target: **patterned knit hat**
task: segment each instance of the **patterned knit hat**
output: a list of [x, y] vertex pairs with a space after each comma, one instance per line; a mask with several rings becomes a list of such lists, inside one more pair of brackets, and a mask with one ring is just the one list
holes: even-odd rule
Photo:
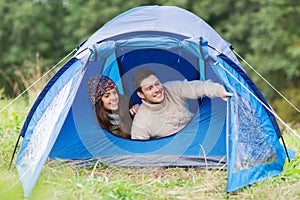
[[116, 84], [109, 78], [107, 76], [99, 75], [95, 75], [97, 76], [90, 77], [87, 82], [87, 92], [90, 100], [93, 105], [95, 105], [101, 98], [106, 92], [112, 89], [116, 88]]

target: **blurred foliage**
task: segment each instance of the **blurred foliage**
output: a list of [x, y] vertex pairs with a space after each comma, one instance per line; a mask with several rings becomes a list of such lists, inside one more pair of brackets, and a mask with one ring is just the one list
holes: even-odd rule
[[[290, 100], [294, 105], [299, 106], [300, 102], [297, 92], [300, 87], [300, 30], [297, 25], [300, 17], [300, 2], [295, 0], [246, 0], [242, 1], [228, 0], [179, 0], [133, 0], [129, 1], [115, 0], [91, 0], [87, 1], [81, 0], [0, 0], [0, 44], [1, 48], [0, 61], [0, 88], [4, 88], [2, 93], [8, 98], [15, 97], [34, 81], [32, 75], [35, 70], [39, 69], [42, 74], [85, 40], [108, 21], [127, 10], [135, 7], [147, 5], [168, 5], [177, 6], [189, 10], [203, 19], [215, 29], [224, 39], [232, 44], [236, 51], [248, 61], [255, 69]], [[289, 112], [285, 108], [282, 98], [267, 85], [242, 63], [248, 73], [261, 90], [269, 102], [284, 119], [293, 120], [298, 120], [299, 113]]]

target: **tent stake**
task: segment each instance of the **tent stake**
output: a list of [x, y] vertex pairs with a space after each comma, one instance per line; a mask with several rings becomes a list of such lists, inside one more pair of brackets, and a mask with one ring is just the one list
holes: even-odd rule
[[288, 159], [288, 162], [290, 162], [290, 158], [287, 150], [283, 136], [281, 134], [280, 139], [282, 140], [285, 151]]
[[9, 171], [11, 168], [12, 164], [14, 157], [14, 156], [16, 152], [17, 146], [18, 148], [19, 141], [21, 137], [21, 136], [20, 134], [18, 138], [13, 152], [9, 166]]

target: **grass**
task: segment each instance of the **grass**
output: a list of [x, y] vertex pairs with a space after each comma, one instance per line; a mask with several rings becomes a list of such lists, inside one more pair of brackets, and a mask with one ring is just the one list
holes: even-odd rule
[[[285, 165], [284, 172], [280, 175], [265, 179], [257, 183], [230, 194], [226, 194], [227, 178], [227, 170], [203, 170], [192, 168], [131, 168], [107, 166], [97, 162], [94, 166], [83, 168], [71, 166], [61, 161], [50, 161], [45, 165], [30, 199], [120, 199], [300, 199], [300, 156]], [[21, 183], [16, 169], [13, 165], [12, 170], [8, 170], [9, 164], [18, 135], [23, 122], [29, 110], [29, 105], [20, 100], [18, 101], [1, 113], [0, 114], [0, 143], [1, 147], [0, 154], [0, 199], [23, 199], [23, 192]], [[300, 146], [299, 139], [287, 132], [284, 132], [285, 141], [289, 147], [296, 151], [298, 156], [300, 152]], [[9, 102], [1, 99], [0, 104], [0, 109]]]

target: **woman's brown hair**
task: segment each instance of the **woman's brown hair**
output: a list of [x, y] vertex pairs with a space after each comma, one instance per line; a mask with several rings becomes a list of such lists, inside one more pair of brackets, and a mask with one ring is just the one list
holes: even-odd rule
[[112, 126], [113, 126], [108, 115], [108, 113], [114, 113], [119, 115], [120, 117], [119, 131], [119, 135], [118, 136], [126, 138], [130, 138], [130, 132], [132, 120], [129, 113], [129, 101], [126, 101], [125, 97], [120, 96], [119, 92], [117, 91], [119, 97], [118, 110], [114, 111], [108, 110], [104, 108], [103, 103], [101, 98], [95, 105], [95, 111], [97, 120], [100, 126], [110, 131]]

